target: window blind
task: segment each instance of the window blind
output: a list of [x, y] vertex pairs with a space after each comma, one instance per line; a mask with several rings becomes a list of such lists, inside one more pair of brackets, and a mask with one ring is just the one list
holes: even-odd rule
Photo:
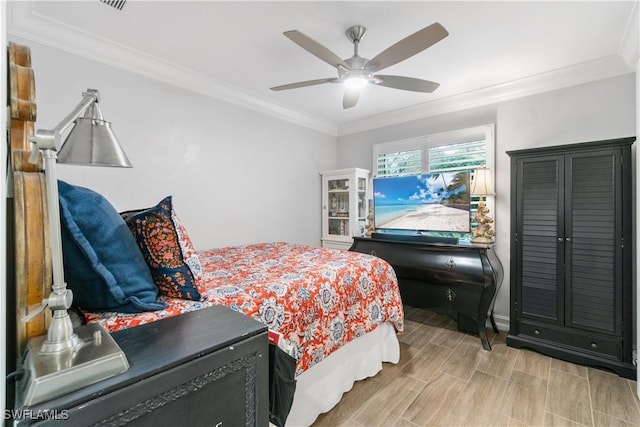
[[472, 141], [448, 144], [429, 147], [429, 172], [446, 172], [473, 169], [485, 166], [487, 157], [486, 140], [482, 139]]
[[377, 156], [377, 176], [382, 177], [399, 176], [404, 175], [417, 174], [422, 171], [422, 149], [411, 149], [402, 151], [387, 153], [382, 153]]

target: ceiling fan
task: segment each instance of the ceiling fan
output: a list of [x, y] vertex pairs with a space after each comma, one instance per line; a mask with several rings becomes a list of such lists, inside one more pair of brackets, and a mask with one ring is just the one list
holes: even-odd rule
[[366, 27], [358, 25], [348, 28], [345, 33], [347, 37], [354, 45], [354, 55], [350, 58], [342, 59], [330, 50], [301, 32], [297, 30], [285, 31], [284, 35], [310, 53], [332, 66], [337, 68], [338, 77], [311, 80], [277, 86], [269, 89], [276, 91], [285, 90], [328, 83], [343, 83], [346, 88], [343, 99], [343, 109], [352, 108], [357, 104], [361, 88], [370, 84], [410, 91], [429, 93], [433, 92], [439, 87], [439, 83], [410, 77], [376, 74], [376, 72], [402, 61], [428, 48], [448, 36], [448, 32], [441, 24], [436, 22], [401, 40], [383, 51], [371, 60], [363, 58], [358, 55], [358, 46], [366, 32]]

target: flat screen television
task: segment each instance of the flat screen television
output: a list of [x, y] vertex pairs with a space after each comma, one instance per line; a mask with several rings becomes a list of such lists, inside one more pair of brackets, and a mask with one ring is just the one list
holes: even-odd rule
[[394, 177], [378, 178], [373, 178], [374, 208], [374, 225], [377, 231], [408, 230], [419, 233], [426, 232], [470, 232], [470, 171], [459, 171]]

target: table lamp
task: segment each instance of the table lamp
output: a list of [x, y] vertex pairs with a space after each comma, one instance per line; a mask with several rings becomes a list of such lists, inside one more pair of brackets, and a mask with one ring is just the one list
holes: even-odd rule
[[493, 219], [489, 214], [489, 210], [485, 203], [486, 195], [495, 195], [492, 183], [492, 177], [489, 168], [479, 168], [475, 170], [471, 183], [471, 194], [480, 196], [480, 198], [476, 212], [473, 218], [477, 225], [472, 231], [473, 237], [471, 241], [475, 243], [490, 243], [493, 239], [495, 232], [492, 227]]
[[[132, 167], [111, 129], [110, 123], [104, 120], [98, 106], [99, 94], [98, 90], [88, 89], [83, 95], [82, 101], [53, 130], [39, 130], [28, 140], [36, 146], [29, 161], [36, 163], [41, 153], [44, 160], [50, 233], [53, 279], [52, 293], [43, 302], [40, 308], [22, 319], [26, 322], [48, 306], [53, 312], [52, 320], [46, 335], [30, 339], [23, 361], [24, 374], [18, 388], [18, 399], [25, 406], [48, 400], [129, 370], [129, 365], [125, 355], [103, 326], [96, 324], [84, 325], [74, 329], [68, 312], [73, 300], [72, 292], [67, 287], [64, 277], [56, 162], [90, 165], [125, 167]], [[76, 123], [61, 146], [63, 133]]]

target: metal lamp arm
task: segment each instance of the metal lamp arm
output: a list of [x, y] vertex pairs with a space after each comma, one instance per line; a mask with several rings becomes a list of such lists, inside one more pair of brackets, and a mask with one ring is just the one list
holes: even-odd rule
[[74, 123], [77, 118], [89, 107], [94, 103], [100, 102], [99, 101], [100, 96], [98, 90], [92, 89], [87, 89], [87, 91], [82, 93], [83, 97], [81, 102], [53, 129], [58, 135], [62, 135], [70, 125]]
[[61, 145], [62, 134], [68, 129], [83, 112], [93, 104], [99, 101], [100, 96], [99, 91], [92, 89], [88, 89], [83, 94], [83, 99], [60, 123], [50, 130], [37, 130], [35, 136], [29, 138], [29, 141], [35, 144], [37, 148], [29, 159], [30, 163], [36, 163], [38, 150], [49, 150], [58, 151]]

